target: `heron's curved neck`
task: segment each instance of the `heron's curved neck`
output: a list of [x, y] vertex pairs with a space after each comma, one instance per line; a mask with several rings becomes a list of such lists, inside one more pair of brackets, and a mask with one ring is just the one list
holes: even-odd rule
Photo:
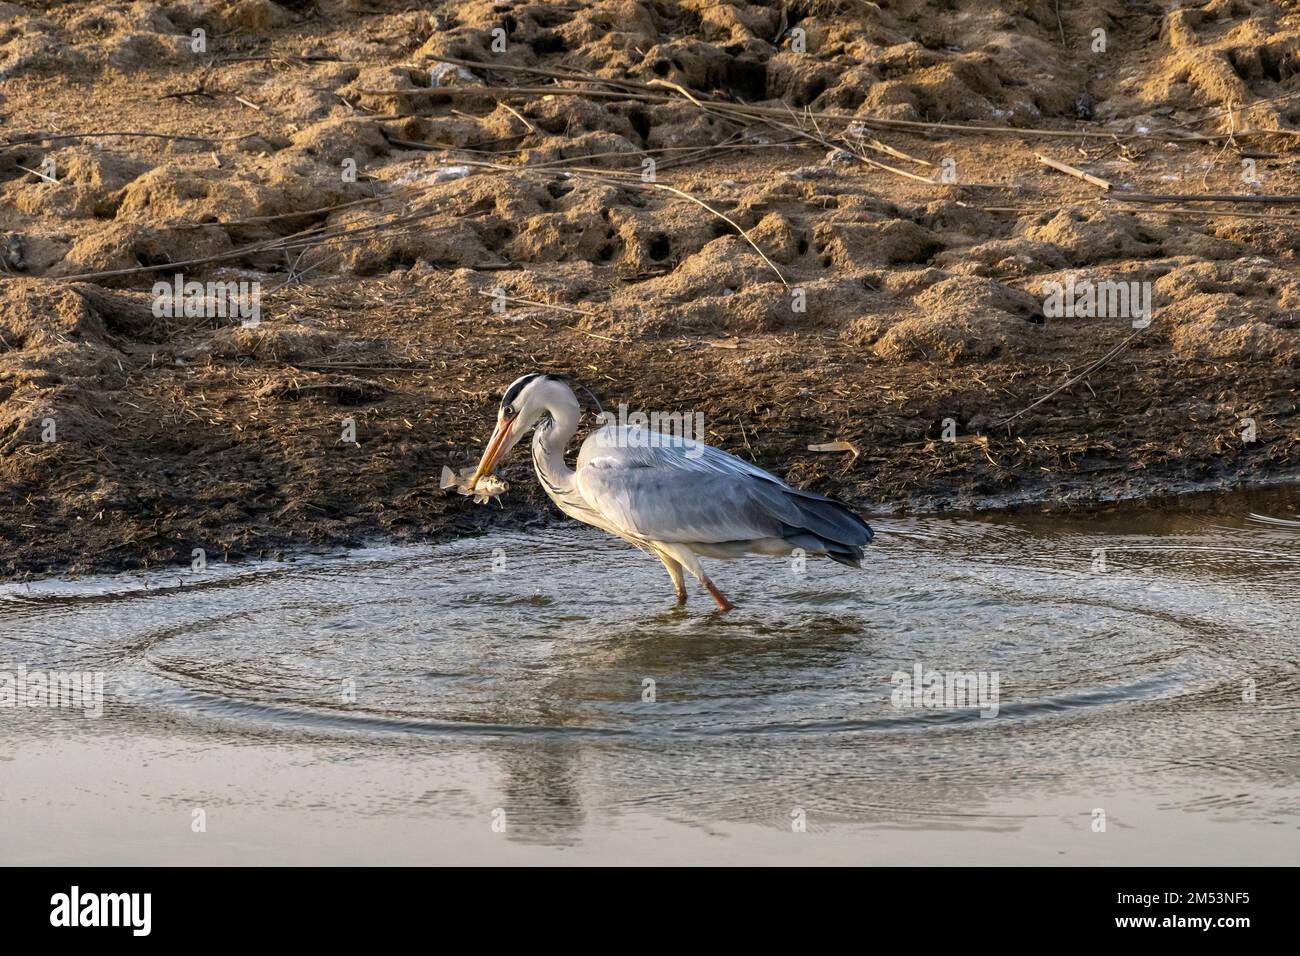
[[536, 472], [545, 490], [553, 497], [563, 496], [571, 492], [575, 475], [574, 469], [570, 468], [565, 460], [565, 449], [576, 432], [581, 412], [576, 408], [547, 406], [547, 415], [536, 428], [532, 440], [532, 456]]

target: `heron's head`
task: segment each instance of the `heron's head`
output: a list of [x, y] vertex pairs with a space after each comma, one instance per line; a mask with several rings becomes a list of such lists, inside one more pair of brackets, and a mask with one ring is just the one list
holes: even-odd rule
[[472, 480], [471, 487], [484, 476], [493, 472], [519, 440], [544, 418], [562, 416], [572, 419], [575, 425], [580, 414], [580, 406], [571, 388], [560, 379], [544, 374], [534, 373], [517, 378], [505, 391], [498, 412], [496, 427], [488, 443]]

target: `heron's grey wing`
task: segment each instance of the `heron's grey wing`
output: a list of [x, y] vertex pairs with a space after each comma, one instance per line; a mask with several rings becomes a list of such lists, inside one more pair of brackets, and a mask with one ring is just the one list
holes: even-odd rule
[[821, 540], [835, 558], [837, 551], [847, 549], [846, 553], [861, 558], [861, 547], [872, 540], [874, 532], [863, 519], [841, 502], [810, 491], [794, 488], [770, 473], [723, 451], [697, 442], [689, 442], [706, 466], [721, 471], [740, 469], [749, 475], [764, 479], [778, 486], [787, 501], [793, 503], [799, 516], [784, 536], [801, 547], [812, 550], [802, 533], [806, 532]]
[[841, 549], [849, 558], [861, 556], [860, 547], [872, 538], [870, 528], [844, 506], [815, 494], [794, 489], [762, 469], [702, 443], [630, 427], [608, 427], [588, 437], [580, 452], [575, 483], [585, 498], [610, 521], [632, 535], [673, 543], [717, 543], [782, 538], [807, 547], [809, 534], [832, 550]]
[[741, 473], [728, 475], [712, 471], [680, 467], [673, 461], [671, 448], [611, 449], [586, 463], [576, 471], [576, 485], [586, 501], [607, 520], [627, 534], [649, 540], [673, 543], [713, 543], [746, 541], [783, 536], [782, 518], [795, 519], [798, 512], [783, 502], [779, 493], [771, 484]]

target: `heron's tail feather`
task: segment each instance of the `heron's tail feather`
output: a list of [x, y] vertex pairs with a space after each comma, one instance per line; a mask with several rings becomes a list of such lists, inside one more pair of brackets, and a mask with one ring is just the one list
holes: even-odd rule
[[863, 547], [873, 539], [874, 533], [866, 522], [846, 506], [835, 500], [806, 491], [791, 489], [785, 493], [799, 511], [800, 525], [787, 525], [782, 536], [792, 545], [813, 553], [824, 553], [833, 560], [851, 567], [859, 567], [863, 554]]
[[793, 547], [802, 549], [809, 554], [824, 554], [839, 563], [856, 568], [860, 567], [863, 551], [862, 547], [839, 544], [808, 533], [795, 533], [786, 536], [784, 540]]

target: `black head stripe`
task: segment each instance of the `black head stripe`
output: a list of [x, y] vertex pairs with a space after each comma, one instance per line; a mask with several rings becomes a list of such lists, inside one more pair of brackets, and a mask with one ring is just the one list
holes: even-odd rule
[[547, 378], [564, 382], [582, 389], [593, 400], [599, 412], [603, 413], [603, 406], [593, 392], [583, 384], [566, 375], [556, 374], [533, 373], [522, 377], [512, 385], [502, 397], [501, 406], [505, 407], [514, 403], [524, 388], [536, 379]]
[[503, 396], [502, 401], [502, 406], [506, 406], [512, 404], [516, 399], [525, 386], [535, 379], [541, 377], [539, 373], [534, 373], [521, 378], [512, 385]]

